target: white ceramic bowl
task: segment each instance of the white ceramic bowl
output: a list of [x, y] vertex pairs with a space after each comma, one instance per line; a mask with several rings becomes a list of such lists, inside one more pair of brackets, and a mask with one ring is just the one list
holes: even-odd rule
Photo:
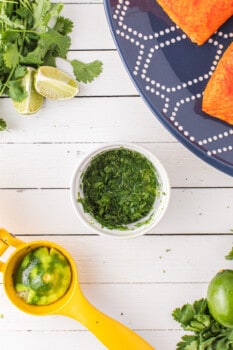
[[[164, 215], [168, 205], [170, 197], [170, 185], [167, 173], [161, 163], [152, 153], [145, 149], [134, 144], [122, 143], [117, 144], [108, 144], [97, 149], [82, 159], [78, 164], [73, 175], [71, 185], [71, 200], [75, 211], [78, 216], [92, 231], [109, 237], [122, 238], [130, 238], [145, 234], [157, 225]], [[159, 185], [159, 193], [156, 197], [152, 210], [147, 216], [136, 222], [128, 225], [126, 230], [111, 229], [104, 227], [98, 222], [88, 213], [84, 212], [82, 204], [78, 200], [78, 193], [83, 198], [82, 185], [82, 178], [92, 159], [99, 154], [113, 149], [122, 148], [122, 147], [140, 153], [146, 157], [154, 166]]]

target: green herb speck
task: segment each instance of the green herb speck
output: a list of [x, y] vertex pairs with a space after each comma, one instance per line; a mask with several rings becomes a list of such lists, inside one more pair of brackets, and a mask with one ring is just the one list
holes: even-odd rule
[[0, 131], [3, 131], [7, 129], [7, 124], [5, 120], [1, 118], [0, 119]]
[[226, 260], [233, 260], [233, 247], [231, 250], [225, 257]]

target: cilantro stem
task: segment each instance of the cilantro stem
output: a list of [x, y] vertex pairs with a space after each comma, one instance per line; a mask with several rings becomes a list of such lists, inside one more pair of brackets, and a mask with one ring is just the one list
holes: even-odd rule
[[38, 31], [33, 30], [21, 29], [10, 29], [10, 32], [14, 32], [25, 33], [30, 33], [37, 34], [38, 36]]
[[15, 70], [15, 68], [12, 68], [8, 76], [6, 81], [5, 82], [2, 86], [1, 91], [0, 89], [0, 94], [1, 96], [4, 92], [7, 86], [7, 85], [11, 78]]
[[15, 1], [5, 0], [0, 0], [0, 3], [11, 3], [16, 4], [19, 2]]
[[32, 8], [31, 3], [27, 0], [20, 0], [20, 4], [23, 6], [28, 8], [28, 11], [29, 9], [32, 13]]
[[[4, 2], [1, 6], [1, 9], [0, 14], [3, 15], [5, 14], [5, 8], [4, 4], [5, 6]], [[5, 27], [4, 26], [5, 23], [3, 22], [1, 22], [2, 31], [4, 31]]]
[[[26, 35], [25, 31], [23, 31], [22, 40], [22, 44], [19, 51], [19, 52], [21, 56], [23, 50], [25, 39], [25, 35]], [[24, 19], [24, 23], [26, 26], [26, 22], [25, 24], [26, 21]]]

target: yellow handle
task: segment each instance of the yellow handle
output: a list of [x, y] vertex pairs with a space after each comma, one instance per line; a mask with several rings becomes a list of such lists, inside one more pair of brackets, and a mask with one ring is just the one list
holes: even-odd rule
[[128, 328], [119, 322], [115, 320], [104, 314], [89, 303], [82, 293], [78, 287], [70, 300], [58, 313], [72, 318], [76, 320], [84, 326], [90, 331], [106, 346], [108, 350], [156, 350], [138, 335]]
[[[20, 240], [3, 228], [0, 228], [0, 256], [7, 250], [9, 246], [18, 247], [23, 244], [24, 244], [24, 241]], [[0, 261], [0, 272], [4, 272], [3, 271], [5, 265], [4, 263]]]
[[25, 243], [25, 242], [17, 238], [12, 234], [7, 231], [6, 229], [2, 228], [0, 228], [0, 242], [4, 243], [7, 246], [2, 253], [1, 249], [0, 251], [0, 255], [6, 250], [8, 246], [18, 247], [23, 244]]

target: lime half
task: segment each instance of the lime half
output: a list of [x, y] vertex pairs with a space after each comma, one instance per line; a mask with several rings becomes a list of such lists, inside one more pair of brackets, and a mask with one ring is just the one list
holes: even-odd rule
[[48, 66], [43, 66], [37, 69], [35, 76], [35, 88], [38, 93], [49, 99], [58, 100], [62, 100], [69, 99], [75, 96], [79, 92], [79, 88], [77, 82], [70, 76], [61, 70], [57, 68]]

